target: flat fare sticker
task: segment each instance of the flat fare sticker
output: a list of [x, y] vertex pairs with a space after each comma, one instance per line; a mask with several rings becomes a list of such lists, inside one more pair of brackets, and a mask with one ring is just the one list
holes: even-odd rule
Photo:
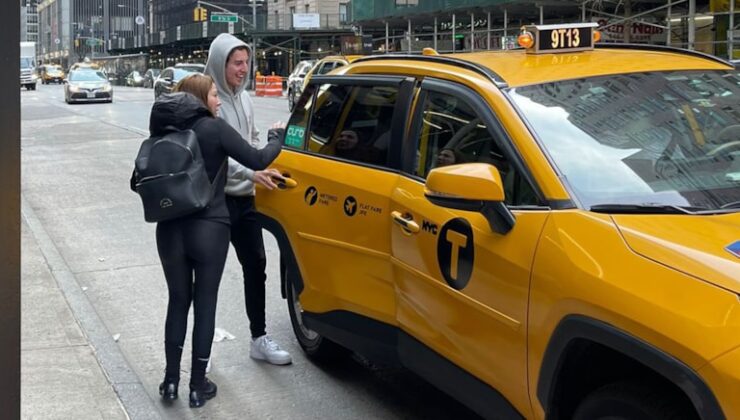
[[740, 258], [740, 241], [737, 241], [727, 246], [725, 249], [732, 254], [737, 257]]
[[291, 125], [287, 128], [285, 140], [285, 145], [288, 146], [298, 148], [303, 148], [304, 140], [305, 128], [295, 125]]

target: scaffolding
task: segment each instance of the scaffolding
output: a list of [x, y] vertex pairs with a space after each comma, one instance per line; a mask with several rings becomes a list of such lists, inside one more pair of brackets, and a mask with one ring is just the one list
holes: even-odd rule
[[521, 26], [527, 24], [569, 23], [583, 21], [598, 22], [604, 42], [653, 44], [687, 48], [730, 59], [740, 59], [740, 51], [736, 48], [740, 40], [740, 29], [735, 14], [737, 0], [551, 0], [529, 1], [503, 0], [430, 0], [422, 2], [415, 0], [352, 0], [352, 14], [358, 33], [372, 33], [376, 53], [410, 52], [415, 53], [429, 46], [443, 53], [512, 48]]

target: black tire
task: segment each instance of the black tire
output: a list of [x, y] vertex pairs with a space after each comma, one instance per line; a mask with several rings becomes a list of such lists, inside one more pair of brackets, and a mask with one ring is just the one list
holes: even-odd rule
[[619, 382], [606, 385], [589, 394], [578, 406], [573, 416], [574, 420], [689, 420], [698, 419], [692, 407], [679, 396], [665, 390], [665, 385], [661, 384], [634, 382]]
[[[305, 353], [312, 359], [323, 362], [328, 362], [335, 361], [339, 358], [344, 358], [349, 352], [347, 349], [311, 330], [304, 325], [302, 321], [302, 310], [295, 292], [295, 288], [292, 281], [289, 280], [286, 285], [287, 291], [287, 301], [291, 323], [294, 333], [299, 344]], [[286, 273], [288, 280], [292, 277]], [[284, 270], [288, 271], [287, 266]]]
[[288, 103], [289, 111], [292, 112], [295, 106], [295, 100], [292, 89], [289, 89], [288, 92]]

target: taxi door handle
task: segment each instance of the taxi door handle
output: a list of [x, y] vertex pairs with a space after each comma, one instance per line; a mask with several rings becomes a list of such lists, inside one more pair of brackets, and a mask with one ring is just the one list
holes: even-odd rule
[[283, 175], [285, 179], [284, 181], [274, 177], [272, 177], [273, 180], [278, 187], [278, 189], [287, 189], [294, 188], [298, 186], [298, 182], [292, 178], [290, 178], [287, 174], [283, 174]]
[[391, 216], [395, 223], [402, 227], [405, 231], [412, 233], [419, 233], [420, 229], [419, 225], [408, 217], [409, 216], [405, 216], [400, 212], [396, 211], [392, 211]]

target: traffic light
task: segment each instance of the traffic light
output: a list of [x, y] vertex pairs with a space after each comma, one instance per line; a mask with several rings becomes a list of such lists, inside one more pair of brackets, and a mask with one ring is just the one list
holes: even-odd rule
[[202, 7], [196, 7], [193, 11], [193, 20], [197, 22], [199, 22], [206, 21], [208, 18], [207, 13], [207, 9], [206, 9]]

